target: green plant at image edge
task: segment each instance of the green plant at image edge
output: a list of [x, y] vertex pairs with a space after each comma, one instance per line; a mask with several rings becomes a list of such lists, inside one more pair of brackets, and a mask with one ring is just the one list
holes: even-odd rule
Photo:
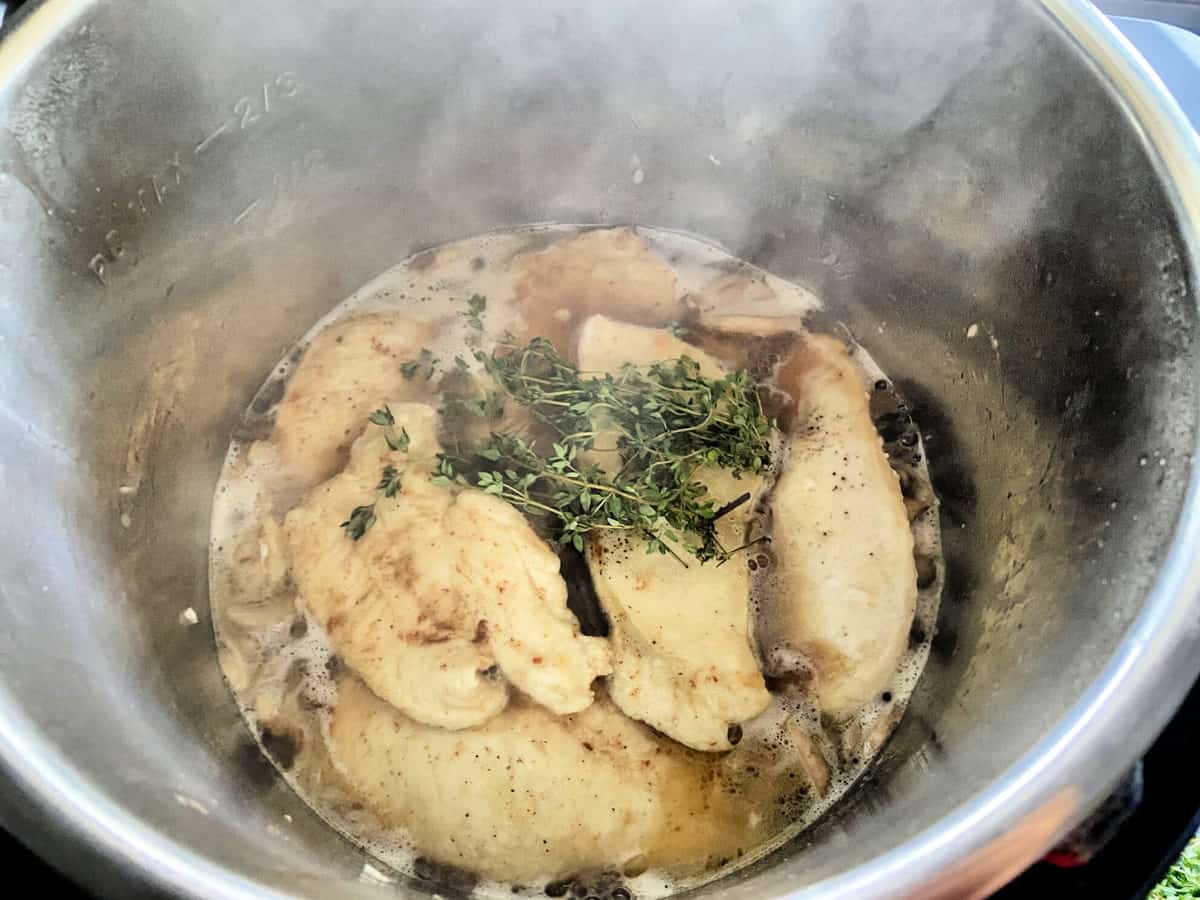
[[1194, 837], [1181, 856], [1175, 863], [1161, 883], [1151, 891], [1147, 900], [1183, 900], [1183, 898], [1200, 898], [1200, 839]]

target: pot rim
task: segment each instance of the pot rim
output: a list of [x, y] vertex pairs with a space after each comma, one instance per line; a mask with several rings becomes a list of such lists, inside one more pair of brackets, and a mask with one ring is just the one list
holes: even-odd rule
[[[1142, 609], [1104, 670], [1051, 733], [967, 803], [937, 824], [855, 869], [787, 895], [792, 898], [937, 897], [985, 896], [1028, 866], [1084, 816], [1142, 754], [1174, 714], [1200, 671], [1200, 500], [1200, 473], [1194, 466], [1169, 550]], [[149, 826], [91, 785], [54, 746], [45, 741], [4, 687], [0, 685], [0, 767], [39, 816], [143, 880], [178, 895], [201, 898], [281, 898], [287, 896], [232, 873]], [[1175, 213], [1194, 290], [1200, 267], [1200, 138], [1158, 76], [1116, 27], [1087, 0], [1038, 0], [1046, 15], [1062, 29], [1105, 79], [1142, 135]], [[92, 0], [44, 0], [5, 23], [0, 50], [0, 83], [10, 81], [90, 5]], [[70, 869], [68, 852], [53, 861]]]

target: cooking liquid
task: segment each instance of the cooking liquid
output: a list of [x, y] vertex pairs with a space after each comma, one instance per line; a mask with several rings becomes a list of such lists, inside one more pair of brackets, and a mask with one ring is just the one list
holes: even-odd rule
[[[402, 829], [382, 827], [359, 797], [349, 795], [339, 783], [327, 744], [341, 666], [325, 633], [304, 614], [292, 591], [264, 598], [242, 575], [247, 566], [266, 566], [270, 547], [255, 540], [271, 473], [252, 459], [251, 442], [269, 433], [272, 409], [304, 348], [333, 322], [377, 311], [420, 312], [456, 322], [427, 345], [433, 356], [445, 361], [468, 356], [477, 340], [461, 316], [465, 297], [479, 293], [487, 298], [483, 344], [506, 330], [518, 331], [522, 323], [514, 298], [512, 259], [581, 231], [570, 226], [550, 226], [487, 234], [417, 254], [378, 277], [326, 315], [276, 368], [248, 408], [245, 433], [231, 443], [214, 500], [210, 550], [211, 605], [220, 663], [245, 719], [268, 757], [304, 801], [332, 826], [398, 873], [472, 890], [478, 896], [559, 895], [575, 885], [542, 882], [517, 885], [480, 881], [468, 873], [425, 859]], [[886, 691], [848, 720], [832, 724], [796, 689], [777, 699], [776, 707], [801, 722], [830, 766], [830, 784], [823, 796], [781, 788], [775, 808], [762, 812], [773, 821], [770, 838], [702, 872], [580, 873], [578, 881], [591, 895], [657, 897], [692, 888], [748, 864], [794, 837], [834, 804], [859, 777], [898, 722], [927, 659], [943, 581], [938, 519], [920, 437], [885, 375], [862, 347], [854, 346], [853, 356], [877, 385], [871, 411], [885, 427], [886, 447], [908, 495], [931, 504], [913, 523], [919, 590], [911, 641]], [[636, 231], [675, 271], [680, 296], [712, 297], [713, 282], [737, 272], [759, 286], [756, 313], [789, 317], [797, 323], [821, 305], [808, 291], [770, 276], [697, 239], [672, 232], [641, 228]], [[768, 555], [751, 551], [730, 562], [751, 568], [754, 593], [773, 589]], [[764, 740], [774, 753], [800, 752], [778, 734], [753, 734], [749, 725], [746, 741]], [[561, 327], [571, 311], [547, 309], [546, 329]], [[526, 321], [526, 335], [546, 333]], [[287, 512], [275, 498], [277, 520]]]

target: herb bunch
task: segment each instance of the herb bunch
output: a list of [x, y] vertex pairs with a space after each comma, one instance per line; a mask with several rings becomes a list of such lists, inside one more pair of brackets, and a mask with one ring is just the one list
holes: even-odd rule
[[[698, 363], [686, 356], [642, 368], [628, 364], [615, 374], [588, 375], [560, 355], [551, 342], [539, 337], [522, 346], [508, 334], [489, 355], [477, 350], [474, 356], [496, 383], [498, 396], [524, 408], [554, 436], [547, 444], [511, 431], [493, 431], [487, 440], [440, 454], [432, 480], [443, 485], [456, 480], [502, 498], [542, 524], [557, 543], [583, 550], [585, 536], [594, 531], [621, 531], [645, 541], [647, 552], [669, 553], [684, 562], [669, 544], [683, 547], [702, 562], [725, 559], [735, 550], [721, 546], [714, 523], [736, 503], [717, 510], [695, 472], [706, 465], [724, 468], [736, 475], [762, 473], [769, 464], [769, 437], [773, 425], [764, 415], [755, 385], [745, 371], [714, 379], [701, 374]], [[616, 438], [614, 463], [604, 467], [585, 461], [597, 437]]]
[[[477, 349], [473, 356], [497, 387], [469, 396], [445, 389], [442, 425], [460, 436], [439, 457], [431, 478], [436, 485], [459, 483], [500, 497], [542, 525], [547, 534], [560, 545], [583, 551], [586, 536], [593, 532], [623, 532], [644, 541], [648, 552], [669, 553], [687, 565], [671, 545], [681, 547], [701, 561], [724, 560], [741, 548], [726, 549], [718, 539], [715, 524], [720, 517], [750, 499], [747, 493], [717, 510], [696, 473], [703, 467], [718, 467], [739, 474], [762, 474], [769, 464], [772, 422], [764, 415], [756, 387], [746, 371], [715, 378], [704, 377], [697, 362], [687, 356], [642, 367], [626, 364], [616, 373], [584, 374], [545, 338], [536, 337], [523, 346], [507, 333], [489, 354]], [[509, 429], [492, 430], [485, 440], [465, 441], [464, 417], [499, 423], [509, 402], [526, 410], [548, 437]], [[403, 429], [396, 435], [394, 416], [386, 406], [371, 413], [368, 421], [386, 429], [389, 449], [406, 453], [410, 441]], [[351, 539], [359, 540], [376, 521], [374, 502], [356, 507], [342, 525]], [[433, 379], [438, 361], [428, 349], [400, 367], [403, 377]], [[470, 330], [482, 332], [486, 298], [476, 294], [467, 298], [463, 316]], [[401, 490], [400, 471], [391, 465], [384, 467], [376, 490], [392, 498]], [[470, 381], [470, 364], [456, 356], [448, 383]], [[601, 452], [615, 454], [603, 467], [594, 461]], [[616, 446], [596, 447], [599, 437]]]

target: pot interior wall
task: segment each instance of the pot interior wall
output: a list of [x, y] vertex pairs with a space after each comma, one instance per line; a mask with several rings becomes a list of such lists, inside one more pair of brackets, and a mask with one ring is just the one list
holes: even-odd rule
[[[0, 697], [9, 732], [37, 742], [40, 765], [93, 802], [112, 801], [198, 854], [264, 884], [310, 896], [395, 894], [363, 874], [364, 857], [311, 816], [259, 756], [218, 673], [209, 628], [205, 576], [210, 496], [227, 442], [249, 398], [291, 342], [360, 283], [419, 248], [489, 229], [537, 221], [642, 223], [694, 232], [815, 291], [897, 380], [915, 406], [941, 497], [949, 580], [931, 661], [908, 715], [867, 783], [808, 836], [724, 887], [750, 898], [811, 884], [892, 848], [967, 802], [1042, 739], [1095, 680], [1140, 607], [1181, 507], [1197, 423], [1195, 315], [1173, 214], [1137, 133], [1087, 64], [1038, 9], [1023, 3], [863, 2], [656, 4], [583, 2], [551, 13], [529, 4], [353, 2], [315, 9], [273, 0], [237, 5], [166, 0], [142, 4], [48, 3], [5, 38], [0, 106], [0, 236], [0, 482], [10, 506], [0, 526]], [[1070, 795], [1047, 812], [1041, 843], [1081, 812]], [[25, 42], [49, 41], [29, 65], [15, 62]], [[9, 797], [9, 815], [32, 812], [27, 800]], [[201, 624], [179, 621], [190, 606]]]

